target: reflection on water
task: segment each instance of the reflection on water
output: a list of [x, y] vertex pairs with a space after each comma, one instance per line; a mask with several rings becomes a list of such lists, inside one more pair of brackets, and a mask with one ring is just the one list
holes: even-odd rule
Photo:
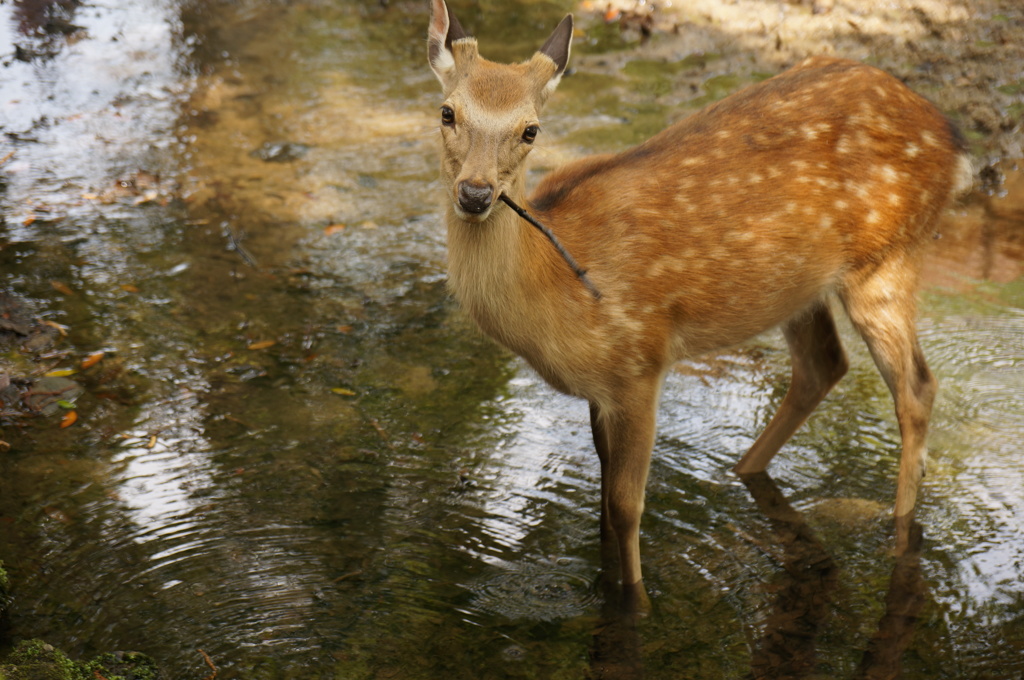
[[[1019, 573], [1024, 556], [1024, 409], [1024, 331], [1021, 234], [1024, 175], [1007, 166], [1006, 195], [982, 196], [955, 211], [934, 248], [920, 323], [922, 343], [943, 386], [932, 432], [932, 460], [920, 503], [921, 551], [897, 562], [889, 552], [898, 440], [889, 395], [861, 344], [843, 330], [853, 365], [849, 375], [774, 462], [771, 482], [749, 489], [727, 471], [773, 414], [788, 381], [785, 344], [773, 334], [731, 353], [683, 365], [667, 379], [644, 526], [644, 555], [655, 612], [641, 621], [620, 620], [607, 604], [597, 555], [599, 482], [585, 405], [552, 393], [532, 373], [482, 339], [446, 297], [433, 142], [435, 84], [421, 53], [426, 7], [392, 3], [153, 3], [78, 8], [73, 18], [87, 33], [46, 60], [4, 66], [5, 128], [0, 257], [10, 290], [70, 329], [57, 369], [98, 348], [108, 358], [81, 374], [80, 423], [64, 430], [48, 419], [3, 431], [12, 451], [0, 454], [0, 554], [16, 586], [10, 629], [16, 637], [41, 636], [77, 655], [128, 647], [150, 653], [173, 679], [209, 674], [198, 647], [209, 653], [225, 678], [887, 677], [900, 667], [907, 678], [1011, 677], [1024, 671], [1024, 607]], [[582, 69], [565, 83], [573, 102], [556, 98], [542, 165], [580, 152], [555, 139], [579, 124], [574, 143], [607, 147], [618, 118], [614, 93], [629, 85]], [[488, 9], [487, 26], [507, 26], [500, 59], [526, 55], [528, 32], [489, 16], [512, 9]], [[538, 25], [553, 25], [570, 4], [530, 6]], [[670, 112], [629, 103], [630, 113], [656, 128]], [[657, 78], [644, 67], [621, 78]]]

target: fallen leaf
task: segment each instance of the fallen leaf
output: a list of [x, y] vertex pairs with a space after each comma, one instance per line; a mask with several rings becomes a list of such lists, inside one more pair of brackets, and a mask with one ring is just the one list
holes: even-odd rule
[[46, 378], [47, 377], [65, 377], [73, 375], [78, 371], [75, 369], [58, 369], [56, 370], [50, 371], [44, 374]]
[[131, 293], [136, 293], [141, 292], [137, 286], [130, 284], [122, 284], [120, 287], [123, 291]]
[[57, 291], [65, 295], [69, 296], [74, 295], [74, 291], [70, 287], [63, 283], [59, 281], [51, 280], [50, 283], [53, 288]]
[[260, 350], [268, 348], [276, 344], [276, 340], [266, 340], [252, 343], [247, 346], [247, 349], [252, 350]]
[[61, 421], [60, 426], [62, 428], [66, 428], [74, 424], [77, 420], [77, 412], [73, 410], [66, 412]]
[[344, 396], [354, 396], [357, 394], [354, 391], [346, 388], [337, 387], [335, 388], [331, 388], [331, 392]]
[[353, 328], [351, 325], [339, 325], [336, 329], [339, 333], [347, 334], [351, 332]]
[[22, 221], [23, 226], [28, 226], [32, 224], [32, 223], [36, 221], [36, 216], [34, 215], [28, 215], [28, 216], [24, 218], [23, 223]]
[[330, 235], [339, 232], [345, 229], [347, 225], [341, 224], [333, 224], [324, 228], [324, 235]]
[[96, 364], [104, 358], [105, 354], [103, 351], [97, 351], [84, 358], [81, 363], [81, 369], [87, 369]]
[[48, 326], [55, 329], [60, 333], [61, 337], [67, 336], [67, 331], [68, 327], [49, 320], [41, 321], [42, 325]]

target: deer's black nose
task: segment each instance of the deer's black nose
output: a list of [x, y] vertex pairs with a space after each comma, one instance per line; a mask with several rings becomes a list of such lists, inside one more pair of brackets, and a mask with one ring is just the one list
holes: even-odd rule
[[467, 180], [459, 183], [458, 188], [458, 198], [461, 208], [468, 213], [477, 214], [483, 213], [491, 205], [493, 197], [493, 189], [489, 184], [483, 183], [479, 183]]

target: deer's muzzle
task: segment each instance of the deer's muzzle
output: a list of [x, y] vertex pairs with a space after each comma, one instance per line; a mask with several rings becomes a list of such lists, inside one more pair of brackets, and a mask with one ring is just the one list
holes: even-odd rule
[[467, 180], [458, 183], [458, 201], [461, 208], [466, 212], [472, 214], [480, 214], [486, 211], [492, 204], [494, 191], [492, 186], [486, 183], [481, 183]]

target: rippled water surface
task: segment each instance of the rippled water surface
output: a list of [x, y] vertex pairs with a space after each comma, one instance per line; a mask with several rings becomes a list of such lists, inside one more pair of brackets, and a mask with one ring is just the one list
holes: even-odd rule
[[[0, 462], [0, 555], [14, 584], [8, 640], [40, 636], [77, 656], [128, 648], [155, 656], [168, 678], [205, 677], [204, 649], [226, 678], [734, 678], [800, 667], [811, 677], [885, 677], [901, 664], [906, 678], [1012, 678], [1024, 675], [1024, 283], [1024, 177], [1007, 164], [1005, 189], [955, 209], [929, 263], [920, 323], [922, 343], [942, 386], [931, 433], [932, 460], [919, 503], [921, 550], [898, 562], [891, 553], [898, 438], [889, 394], [861, 344], [844, 328], [853, 369], [770, 468], [772, 476], [745, 485], [729, 472], [780, 403], [788, 378], [787, 350], [776, 333], [724, 355], [680, 365], [666, 381], [644, 523], [643, 552], [654, 612], [635, 627], [608, 618], [598, 559], [598, 473], [584, 404], [553, 393], [534, 374], [479, 335], [447, 296], [433, 133], [438, 94], [423, 54], [426, 8], [419, 3], [146, 2], [80, 6], [71, 18], [84, 31], [52, 57], [2, 66], [0, 97], [5, 112], [0, 194], [3, 290], [69, 332], [46, 368], [70, 368], [91, 351], [105, 351], [103, 361], [75, 375], [85, 387], [74, 426], [59, 429], [56, 417], [6, 423]], [[538, 166], [586, 151], [618, 148], [677, 114], [641, 102], [649, 71], [640, 63], [609, 83], [582, 68], [554, 99]], [[489, 13], [494, 58], [523, 57], [571, 4], [529, 3]], [[22, 42], [16, 4], [0, 6], [3, 42]], [[500, 19], [529, 12], [530, 31]], [[464, 23], [481, 26], [481, 12], [465, 11]], [[623, 131], [622, 118], [635, 118], [641, 132]], [[580, 51], [601, 52], [595, 37]]]

